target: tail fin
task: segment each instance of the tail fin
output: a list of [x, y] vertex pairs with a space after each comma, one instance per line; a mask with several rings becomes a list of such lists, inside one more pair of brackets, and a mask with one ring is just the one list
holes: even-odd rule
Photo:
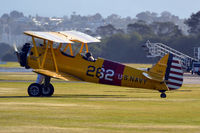
[[170, 54], [168, 54], [166, 55], [160, 59], [157, 63], [157, 64], [154, 65], [149, 71], [150, 74], [153, 75], [158, 76], [156, 77], [160, 78], [164, 80], [165, 75], [167, 66], [168, 64], [168, 62]]
[[183, 82], [183, 72], [182, 70], [180, 61], [172, 54], [167, 54], [156, 64], [149, 70], [149, 75], [150, 73], [151, 77], [155, 77], [155, 79], [159, 79], [166, 82], [167, 87], [168, 85], [169, 90], [173, 90], [177, 89], [181, 87]]

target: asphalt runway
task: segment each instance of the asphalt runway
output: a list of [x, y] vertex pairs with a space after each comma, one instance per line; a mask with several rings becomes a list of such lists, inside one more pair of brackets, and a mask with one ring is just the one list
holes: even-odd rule
[[190, 73], [184, 73], [184, 77], [183, 84], [200, 84], [200, 76], [198, 75], [193, 75]]

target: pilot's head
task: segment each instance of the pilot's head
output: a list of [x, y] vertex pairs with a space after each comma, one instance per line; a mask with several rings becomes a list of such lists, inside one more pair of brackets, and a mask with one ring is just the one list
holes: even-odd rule
[[91, 57], [92, 55], [92, 53], [88, 52], [85, 54], [87, 58]]

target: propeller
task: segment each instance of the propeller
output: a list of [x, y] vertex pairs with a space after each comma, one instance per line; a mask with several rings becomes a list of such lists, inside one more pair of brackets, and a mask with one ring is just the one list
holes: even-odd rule
[[13, 46], [15, 53], [17, 57], [19, 64], [20, 62], [20, 55], [16, 45], [16, 43], [14, 43]]
[[13, 47], [15, 52], [18, 52], [18, 50], [15, 42], [13, 45]]

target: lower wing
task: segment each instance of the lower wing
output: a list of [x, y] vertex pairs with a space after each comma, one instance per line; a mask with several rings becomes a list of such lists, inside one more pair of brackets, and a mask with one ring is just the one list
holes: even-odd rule
[[34, 69], [33, 72], [44, 75], [55, 78], [60, 79], [67, 81], [82, 81], [82, 80], [78, 78], [68, 74], [61, 72], [57, 73], [54, 71], [47, 70], [43, 69]]

